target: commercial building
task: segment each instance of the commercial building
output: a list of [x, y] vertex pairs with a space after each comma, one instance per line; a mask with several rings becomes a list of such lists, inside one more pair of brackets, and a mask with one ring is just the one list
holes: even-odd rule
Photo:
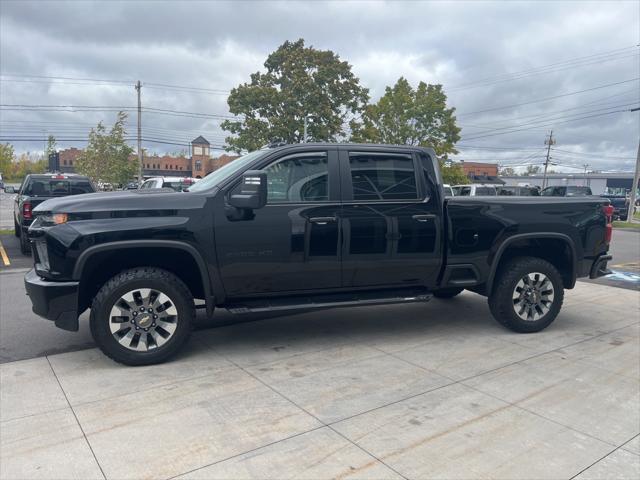
[[[191, 156], [149, 155], [143, 153], [142, 172], [145, 178], [157, 176], [180, 176], [201, 178], [239, 157], [223, 154], [215, 158], [211, 157], [209, 142], [203, 136], [199, 136], [191, 142]], [[64, 173], [74, 173], [76, 160], [84, 151], [73, 147], [58, 152], [58, 165], [56, 169]], [[130, 156], [132, 162], [138, 162], [137, 153]]]

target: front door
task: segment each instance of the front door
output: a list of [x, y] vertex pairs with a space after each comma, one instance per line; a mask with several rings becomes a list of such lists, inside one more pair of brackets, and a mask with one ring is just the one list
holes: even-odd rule
[[[266, 206], [253, 212], [252, 219], [238, 220], [227, 212], [216, 211], [215, 219], [215, 239], [222, 280], [228, 296], [248, 296], [254, 294], [300, 292], [307, 290], [340, 288], [341, 279], [340, 222], [340, 190], [336, 147], [310, 149], [306, 147], [295, 153], [288, 151], [278, 158], [268, 160], [260, 169], [267, 171], [268, 194]], [[237, 187], [233, 185], [225, 195], [229, 195]]]
[[429, 177], [427, 160], [421, 158], [411, 151], [388, 149], [384, 151], [360, 147], [342, 147], [340, 154], [342, 186], [344, 201], [342, 212], [342, 227], [345, 240], [343, 247], [343, 283], [345, 287], [398, 286], [424, 286], [431, 287], [435, 284], [442, 262], [441, 241], [441, 205], [434, 179]]

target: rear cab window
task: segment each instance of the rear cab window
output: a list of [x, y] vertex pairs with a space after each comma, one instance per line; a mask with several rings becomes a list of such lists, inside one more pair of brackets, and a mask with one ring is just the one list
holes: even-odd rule
[[94, 187], [88, 179], [65, 177], [60, 178], [54, 176], [50, 177], [31, 177], [22, 190], [22, 194], [35, 197], [40, 196], [52, 197], [53, 196], [64, 196], [80, 194], [91, 193], [95, 191]]

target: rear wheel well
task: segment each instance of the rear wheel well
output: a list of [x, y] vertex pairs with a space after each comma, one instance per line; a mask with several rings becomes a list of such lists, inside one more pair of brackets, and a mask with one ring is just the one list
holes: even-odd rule
[[575, 282], [574, 273], [575, 266], [573, 252], [569, 244], [566, 240], [558, 238], [524, 238], [526, 239], [517, 240], [509, 244], [500, 257], [492, 282], [494, 285], [497, 280], [501, 268], [512, 259], [516, 257], [535, 257], [543, 259], [552, 264], [558, 271], [562, 278], [564, 288], [573, 288]]
[[178, 277], [186, 284], [194, 298], [205, 299], [205, 290], [200, 270], [196, 261], [189, 252], [177, 248], [163, 247], [145, 247], [138, 248], [114, 249], [96, 253], [90, 256], [84, 264], [80, 280], [80, 286], [78, 302], [78, 311], [81, 312], [90, 307], [92, 300], [102, 286], [110, 279], [122, 271], [137, 267], [156, 267], [169, 271]]

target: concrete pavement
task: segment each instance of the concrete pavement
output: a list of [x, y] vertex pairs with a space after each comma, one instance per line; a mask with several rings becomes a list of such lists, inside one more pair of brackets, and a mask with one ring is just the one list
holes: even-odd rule
[[467, 292], [450, 301], [316, 312], [195, 332], [189, 345], [177, 359], [163, 365], [134, 368], [119, 366], [93, 348], [0, 365], [0, 478], [118, 478], [277, 478], [449, 478], [579, 478], [640, 478], [640, 297], [637, 292], [581, 282], [566, 298], [565, 307], [554, 324], [540, 334], [522, 335], [503, 330], [490, 316], [485, 299]]

